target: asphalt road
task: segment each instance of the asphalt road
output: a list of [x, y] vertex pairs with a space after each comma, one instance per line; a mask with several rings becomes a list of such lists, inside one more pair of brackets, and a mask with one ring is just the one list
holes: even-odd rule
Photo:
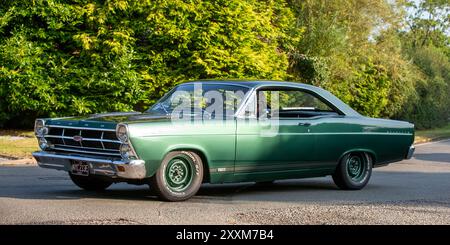
[[330, 177], [296, 180], [278, 181], [271, 185], [256, 185], [252, 183], [217, 185], [204, 185], [196, 197], [186, 202], [172, 203], [162, 202], [150, 195], [147, 186], [136, 186], [124, 184], [115, 184], [103, 193], [89, 193], [79, 189], [72, 184], [66, 173], [34, 167], [0, 167], [0, 224], [7, 224], [450, 224], [450, 140], [417, 146], [415, 158], [375, 169], [368, 186], [360, 191], [341, 191], [336, 188]]

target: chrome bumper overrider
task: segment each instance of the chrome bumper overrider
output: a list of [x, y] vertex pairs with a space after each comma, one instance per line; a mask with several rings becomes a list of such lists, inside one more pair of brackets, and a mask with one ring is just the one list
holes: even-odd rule
[[40, 151], [32, 153], [32, 154], [40, 167], [48, 168], [66, 171], [71, 171], [71, 160], [83, 161], [89, 164], [90, 170], [90, 174], [106, 176], [113, 178], [138, 179], [142, 179], [146, 177], [146, 173], [145, 162], [142, 160], [131, 160], [127, 161], [119, 160], [114, 160], [110, 158], [83, 156], [72, 154], [64, 154], [52, 152]]
[[408, 151], [406, 158], [407, 159], [411, 159], [414, 153], [415, 149], [415, 147], [413, 146], [411, 146]]

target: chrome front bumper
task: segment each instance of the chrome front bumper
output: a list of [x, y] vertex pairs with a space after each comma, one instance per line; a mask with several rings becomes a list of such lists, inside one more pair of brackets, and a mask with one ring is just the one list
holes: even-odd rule
[[142, 160], [132, 160], [128, 161], [118, 160], [114, 160], [110, 158], [104, 158], [87, 156], [83, 156], [72, 154], [64, 154], [53, 152], [40, 151], [32, 153], [32, 154], [40, 167], [66, 171], [71, 171], [71, 160], [83, 161], [89, 164], [90, 170], [88, 174], [105, 176], [113, 178], [136, 179], [142, 179], [146, 177], [146, 173], [145, 162]]
[[405, 159], [411, 159], [414, 153], [415, 149], [415, 148], [414, 146], [410, 146], [410, 147], [408, 151], [407, 155]]

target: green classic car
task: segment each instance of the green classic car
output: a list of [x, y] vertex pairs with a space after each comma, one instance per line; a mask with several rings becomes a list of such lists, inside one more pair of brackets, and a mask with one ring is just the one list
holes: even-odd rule
[[178, 85], [145, 112], [122, 112], [99, 114], [83, 117], [36, 119], [35, 131], [41, 150], [32, 154], [41, 167], [67, 171], [75, 184], [86, 190], [102, 191], [113, 183], [148, 184], [161, 199], [169, 201], [183, 201], [195, 195], [202, 183], [269, 182], [276, 180], [324, 176], [331, 175], [336, 185], [341, 189], [350, 190], [362, 189], [368, 182], [373, 168], [410, 158], [413, 153], [414, 125], [408, 122], [370, 118], [362, 116], [329, 92], [318, 87], [297, 83], [273, 81], [195, 81]]

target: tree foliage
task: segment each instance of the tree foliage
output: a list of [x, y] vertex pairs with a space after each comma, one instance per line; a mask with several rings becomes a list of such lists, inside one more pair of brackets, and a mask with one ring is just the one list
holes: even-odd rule
[[312, 83], [330, 90], [361, 113], [370, 116], [376, 116], [391, 117], [401, 110], [401, 106], [414, 90], [408, 89], [414, 85], [410, 75], [410, 66], [407, 61], [403, 59], [401, 51], [401, 44], [395, 31], [400, 25], [402, 18], [401, 3], [394, 4], [387, 1], [371, 0], [338, 0], [334, 1], [318, 0], [293, 0], [292, 4], [296, 10], [297, 21], [306, 26], [303, 38], [300, 42], [297, 51], [300, 55], [296, 54], [291, 57], [291, 68], [296, 80]]
[[450, 2], [445, 0], [425, 0], [418, 2], [410, 2], [408, 6], [412, 9], [407, 22], [409, 29], [401, 33], [401, 38], [403, 45], [403, 51], [406, 57], [411, 60], [414, 65], [416, 85], [415, 88], [416, 93], [410, 97], [403, 110], [399, 113], [398, 117], [413, 121], [418, 128], [429, 128], [444, 125], [450, 118], [450, 41], [449, 35], [450, 19]]
[[28, 123], [38, 116], [56, 116], [137, 109], [141, 110], [153, 102], [174, 85], [187, 80], [205, 78], [250, 78], [285, 79], [288, 62], [286, 53], [300, 37], [299, 29], [291, 24], [292, 13], [283, 1], [231, 0], [203, 1], [197, 0], [183, 1], [179, 0], [135, 1], [116, 0], [100, 1], [75, 0], [69, 1], [44, 0], [4, 1], [0, 7], [0, 109], [0, 125], [9, 122], [16, 125], [20, 122]]

